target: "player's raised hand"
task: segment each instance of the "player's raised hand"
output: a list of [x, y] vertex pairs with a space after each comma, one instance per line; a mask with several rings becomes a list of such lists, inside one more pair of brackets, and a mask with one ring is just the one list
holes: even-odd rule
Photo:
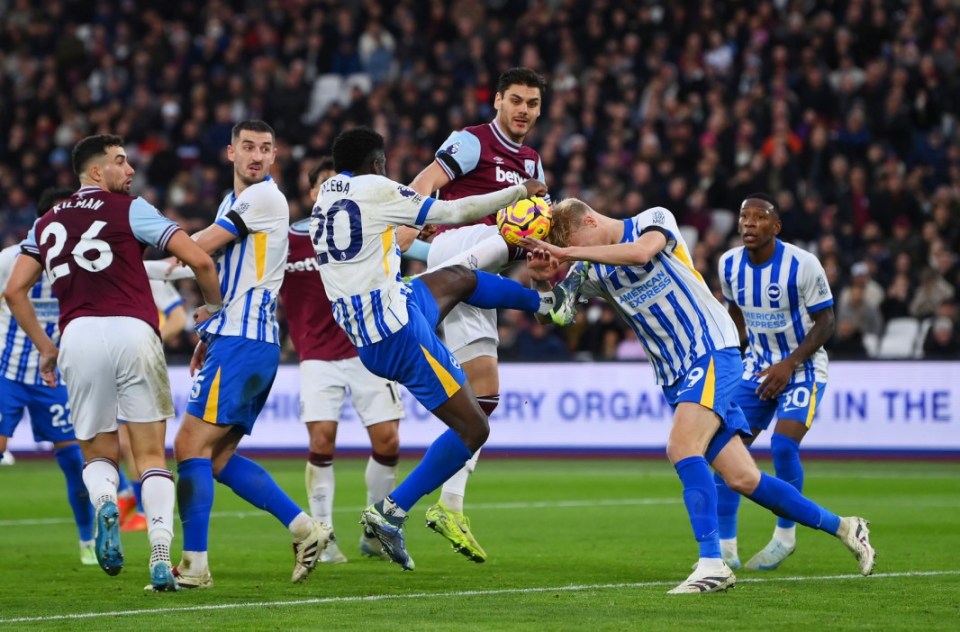
[[528, 179], [523, 183], [527, 190], [527, 197], [542, 196], [546, 195], [547, 189], [545, 184], [535, 179]]
[[522, 237], [519, 241], [520, 246], [530, 251], [542, 251], [548, 254], [560, 263], [568, 261], [567, 253], [567, 249], [551, 244], [539, 239], [528, 237]]
[[560, 266], [560, 262], [546, 251], [542, 249], [536, 249], [528, 252], [526, 256], [528, 273], [531, 278], [536, 281], [548, 281], [556, 275]]
[[40, 375], [46, 385], [52, 387], [56, 387], [58, 383], [58, 378], [56, 369], [59, 352], [57, 348], [53, 347], [50, 351], [42, 352], [41, 350], [39, 362]]

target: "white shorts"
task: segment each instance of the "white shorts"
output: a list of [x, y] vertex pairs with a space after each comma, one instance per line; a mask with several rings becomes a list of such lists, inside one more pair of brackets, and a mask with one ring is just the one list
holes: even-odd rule
[[338, 422], [348, 390], [353, 404], [363, 425], [367, 427], [383, 422], [402, 419], [403, 407], [396, 383], [375, 375], [365, 368], [358, 357], [334, 361], [307, 360], [300, 363], [300, 413], [302, 422], [331, 421]]
[[[460, 303], [453, 308], [439, 326], [438, 330], [447, 347], [461, 363], [483, 356], [497, 357], [496, 349], [499, 342], [496, 311], [491, 309], [480, 309], [470, 305]], [[481, 241], [492, 238], [501, 239], [497, 227], [492, 225], [472, 225], [449, 230], [437, 235], [431, 244], [428, 256], [428, 268], [436, 266], [469, 249]], [[498, 274], [499, 269], [490, 271]]]
[[59, 366], [67, 388], [72, 419], [77, 439], [90, 440], [98, 434], [118, 430], [117, 418], [131, 423], [154, 422], [167, 419], [175, 415], [169, 377], [161, 343], [157, 333], [144, 320], [128, 317], [82, 317], [71, 321], [61, 337]]

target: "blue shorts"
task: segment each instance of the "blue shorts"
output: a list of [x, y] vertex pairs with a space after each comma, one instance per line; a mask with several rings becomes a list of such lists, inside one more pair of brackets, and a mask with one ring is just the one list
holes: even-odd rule
[[439, 317], [438, 305], [423, 281], [415, 280], [408, 284], [413, 291], [407, 298], [408, 323], [397, 332], [374, 344], [358, 348], [358, 353], [362, 363], [372, 373], [403, 384], [418, 401], [428, 410], [434, 410], [447, 401], [461, 389], [466, 380], [465, 374], [457, 361], [435, 332]]
[[0, 436], [11, 437], [22, 418], [25, 409], [29, 410], [34, 439], [36, 442], [47, 441], [55, 443], [75, 440], [74, 428], [70, 420], [67, 390], [62, 384], [54, 388], [43, 385], [30, 385], [0, 377]]
[[802, 424], [809, 429], [826, 389], [826, 382], [800, 382], [787, 386], [776, 399], [762, 400], [756, 390], [760, 384], [746, 380], [742, 380], [736, 391], [734, 399], [743, 411], [752, 430], [761, 431], [767, 429], [776, 412], [777, 419], [789, 419]]
[[185, 412], [210, 423], [243, 427], [244, 434], [250, 434], [257, 418], [264, 406], [277, 373], [280, 356], [280, 347], [275, 344], [258, 341], [238, 336], [221, 336], [211, 335], [208, 339], [208, 347], [203, 366], [195, 378]]
[[742, 359], [738, 349], [728, 348], [714, 351], [698, 359], [693, 366], [672, 385], [662, 388], [668, 402], [674, 410], [679, 403], [690, 402], [699, 404], [715, 412], [720, 418], [721, 426], [708, 445], [705, 455], [707, 461], [712, 462], [734, 435], [751, 436], [750, 430], [743, 412], [734, 400], [734, 395], [740, 382], [743, 371]]

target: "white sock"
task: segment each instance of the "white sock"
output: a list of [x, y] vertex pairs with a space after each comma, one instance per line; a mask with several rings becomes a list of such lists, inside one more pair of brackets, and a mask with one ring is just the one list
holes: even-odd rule
[[301, 511], [288, 526], [290, 532], [296, 541], [301, 541], [310, 535], [313, 524], [313, 520], [305, 513]]
[[733, 538], [731, 539], [720, 539], [720, 545], [722, 554], [724, 558], [738, 557], [738, 551], [737, 538]]
[[174, 514], [174, 504], [176, 493], [174, 480], [170, 471], [162, 468], [149, 468], [141, 475], [141, 496], [148, 527], [148, 538], [152, 546], [165, 545], [168, 550], [173, 538]]
[[700, 557], [698, 561], [698, 566], [697, 570], [704, 572], [715, 572], [723, 570], [725, 566], [722, 558], [704, 558]]
[[333, 526], [333, 507], [335, 478], [333, 465], [320, 467], [307, 461], [305, 473], [305, 481], [310, 511], [313, 517], [329, 525]]
[[789, 528], [783, 528], [776, 525], [773, 537], [789, 547], [792, 547], [796, 545], [796, 527], [795, 525]]
[[383, 506], [383, 515], [400, 518], [405, 518], [408, 514], [391, 499], [388, 497], [384, 499]]
[[182, 560], [177, 568], [184, 574], [194, 576], [201, 575], [208, 570], [208, 555], [206, 551], [199, 552], [191, 551], [182, 551]]
[[465, 489], [470, 475], [475, 469], [479, 458], [480, 450], [478, 449], [459, 471], [446, 481], [442, 487], [440, 499], [451, 511], [461, 513], [463, 512], [463, 503], [465, 495]]
[[397, 474], [398, 465], [385, 465], [378, 462], [371, 456], [368, 461], [365, 473], [365, 478], [367, 490], [367, 506], [384, 499], [396, 486]]
[[82, 477], [92, 503], [97, 511], [106, 501], [117, 502], [117, 489], [119, 482], [119, 474], [116, 464], [107, 459], [98, 458], [90, 461], [84, 466]]
[[93, 546], [95, 544], [95, 540], [80, 540], [79, 543], [80, 548], [85, 548], [89, 546]]

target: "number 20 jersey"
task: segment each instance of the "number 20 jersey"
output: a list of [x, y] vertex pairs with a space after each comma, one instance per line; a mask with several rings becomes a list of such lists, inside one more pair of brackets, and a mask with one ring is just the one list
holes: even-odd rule
[[404, 224], [422, 227], [434, 199], [417, 194], [410, 188], [381, 176], [365, 175], [353, 177], [348, 173], [341, 173], [326, 181], [321, 188], [310, 225], [310, 232], [326, 293], [332, 305], [334, 318], [356, 347], [373, 344], [400, 330], [408, 322], [406, 299], [411, 290], [400, 279], [400, 252], [396, 242], [396, 226]]
[[178, 224], [162, 216], [158, 210], [141, 198], [105, 191], [96, 187], [84, 187], [54, 207], [36, 222], [20, 248], [23, 253], [38, 260], [45, 269], [60, 304], [59, 328], [62, 333], [73, 319], [84, 317], [126, 316], [143, 320], [158, 332], [158, 312], [153, 300], [148, 278], [142, 262], [143, 252], [148, 244], [164, 251], [170, 239], [180, 229]]

